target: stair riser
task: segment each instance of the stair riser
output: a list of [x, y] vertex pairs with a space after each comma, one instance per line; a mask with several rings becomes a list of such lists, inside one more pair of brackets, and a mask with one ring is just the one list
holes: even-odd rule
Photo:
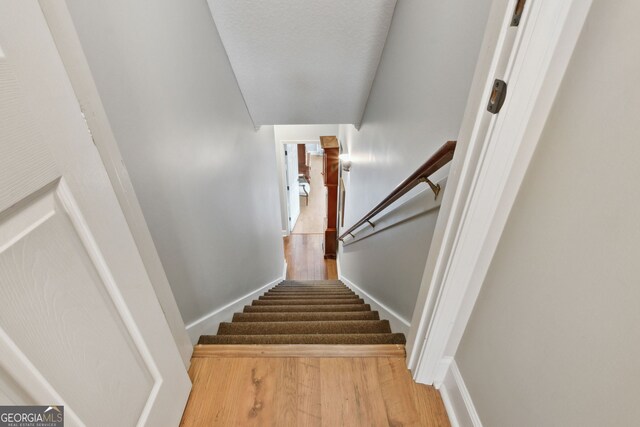
[[360, 299], [323, 299], [319, 300], [273, 300], [269, 301], [265, 300], [254, 300], [251, 305], [329, 305], [352, 304], [364, 304], [364, 300]]
[[308, 291], [315, 290], [319, 291], [334, 290], [351, 290], [345, 286], [320, 287], [318, 286], [301, 287], [295, 286], [277, 286], [271, 289], [280, 290], [295, 290]]
[[328, 321], [306, 322], [253, 322], [231, 323], [221, 323], [217, 333], [219, 335], [282, 335], [289, 334], [293, 335], [306, 334], [358, 334], [381, 333], [391, 333], [391, 329], [387, 320], [373, 320], [357, 321]]
[[281, 289], [277, 289], [273, 288], [267, 292], [276, 293], [316, 293], [320, 294], [327, 293], [355, 293], [352, 291], [347, 289], [341, 290], [315, 290], [313, 289], [307, 290], [291, 289], [293, 290]]
[[309, 288], [314, 287], [346, 287], [346, 285], [342, 284], [312, 284], [292, 283], [282, 283], [275, 286], [280, 287], [305, 287]]
[[235, 313], [232, 320], [234, 322], [265, 322], [306, 321], [329, 321], [352, 320], [380, 320], [378, 312], [365, 311], [361, 312], [338, 312], [316, 313], [295, 312], [289, 313]]
[[344, 285], [344, 283], [339, 280], [288, 280], [284, 280], [277, 285], [297, 285], [308, 286], [315, 285], [319, 286]]
[[370, 305], [366, 304], [343, 304], [339, 305], [259, 305], [245, 306], [243, 312], [247, 313], [262, 312], [357, 312], [370, 311]]
[[354, 300], [360, 300], [359, 296], [355, 295], [333, 295], [329, 296], [319, 295], [312, 295], [304, 296], [296, 295], [292, 296], [284, 295], [264, 295], [259, 297], [259, 300], [325, 300], [329, 299]]
[[358, 297], [358, 294], [348, 293], [324, 293], [326, 294], [318, 293], [288, 293], [268, 292], [262, 296], [281, 297], [297, 297], [301, 298], [312, 297], [312, 296], [317, 297], [325, 297], [325, 299], [331, 299], [332, 296], [349, 297]]
[[235, 336], [231, 335], [209, 336], [201, 336], [199, 344], [405, 344], [406, 340], [403, 334], [394, 333], [390, 334], [335, 334], [313, 335], [261, 335], [257, 336], [245, 335]]

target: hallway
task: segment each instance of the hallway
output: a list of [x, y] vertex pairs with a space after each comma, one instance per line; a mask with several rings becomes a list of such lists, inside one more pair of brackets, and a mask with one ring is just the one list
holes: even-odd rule
[[285, 257], [287, 264], [287, 272], [286, 279], [301, 280], [334, 280], [338, 279], [336, 259], [324, 259], [323, 252], [323, 234], [292, 234], [284, 238], [284, 243]]
[[315, 234], [324, 232], [324, 221], [326, 213], [326, 191], [324, 187], [322, 174], [323, 160], [323, 156], [309, 155], [310, 177], [310, 189], [308, 197], [300, 196], [300, 213], [293, 229], [292, 234]]

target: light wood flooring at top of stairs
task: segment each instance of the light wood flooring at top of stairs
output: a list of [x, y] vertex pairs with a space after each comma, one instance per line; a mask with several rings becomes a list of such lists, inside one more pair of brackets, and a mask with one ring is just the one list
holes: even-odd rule
[[404, 345], [395, 344], [377, 345], [202, 345], [196, 346], [189, 373], [194, 385], [182, 421], [181, 426], [265, 426], [284, 427], [325, 426], [329, 427], [350, 426], [432, 426], [445, 427], [450, 425], [440, 394], [432, 387], [415, 383], [406, 367]]

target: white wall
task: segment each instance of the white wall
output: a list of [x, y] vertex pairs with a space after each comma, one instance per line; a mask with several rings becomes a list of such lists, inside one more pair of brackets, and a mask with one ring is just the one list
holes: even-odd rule
[[319, 144], [319, 136], [333, 136], [338, 135], [338, 124], [329, 125], [278, 125], [274, 126], [276, 159], [276, 163], [278, 172], [281, 224], [282, 234], [285, 235], [290, 231], [288, 228], [288, 216], [286, 182], [286, 176], [284, 152], [284, 144], [288, 141], [294, 141]]
[[[391, 27], [360, 130], [350, 125], [341, 125], [339, 138], [352, 160], [351, 172], [345, 175], [346, 196], [345, 211], [345, 227], [349, 227], [374, 206], [448, 140], [457, 139], [491, 2], [490, 0], [466, 1], [405, 0], [397, 4]], [[437, 217], [437, 209], [380, 233], [373, 237], [344, 248], [339, 255], [341, 274], [406, 319], [411, 319]], [[443, 170], [435, 179], [446, 176]]]
[[640, 309], [640, 263], [640, 194], [639, 141], [640, 87], [637, 82], [640, 71], [640, 32], [636, 24], [640, 16], [640, 4], [632, 0], [609, 2], [595, 0], [593, 4], [545, 128], [509, 218], [455, 358], [483, 426], [637, 426], [640, 413], [637, 397], [640, 393]]
[[278, 207], [278, 190], [272, 126], [254, 130], [224, 50], [205, 2], [99, 0], [67, 0], [68, 5], [99, 91], [182, 315], [187, 324], [282, 275], [283, 254]]

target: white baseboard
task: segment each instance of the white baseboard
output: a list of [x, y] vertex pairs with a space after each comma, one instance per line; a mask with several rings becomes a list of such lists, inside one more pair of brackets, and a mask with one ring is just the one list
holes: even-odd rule
[[239, 298], [211, 312], [186, 326], [187, 332], [193, 344], [197, 343], [198, 340], [201, 335], [211, 335], [216, 333], [220, 323], [231, 320], [235, 312], [241, 311], [244, 306], [248, 305], [265, 291], [281, 282], [286, 277], [287, 265], [285, 260], [284, 264], [282, 276]]
[[395, 312], [371, 296], [365, 291], [350, 280], [339, 273], [338, 274], [339, 279], [347, 286], [358, 293], [365, 303], [370, 304], [373, 310], [377, 310], [380, 314], [381, 318], [389, 320], [391, 328], [393, 332], [404, 333], [406, 337], [409, 333], [410, 327], [410, 322], [405, 319]]
[[441, 377], [436, 379], [435, 386], [440, 392], [452, 427], [482, 427], [482, 424], [461, 374], [453, 358], [448, 357], [442, 360], [438, 369]]

